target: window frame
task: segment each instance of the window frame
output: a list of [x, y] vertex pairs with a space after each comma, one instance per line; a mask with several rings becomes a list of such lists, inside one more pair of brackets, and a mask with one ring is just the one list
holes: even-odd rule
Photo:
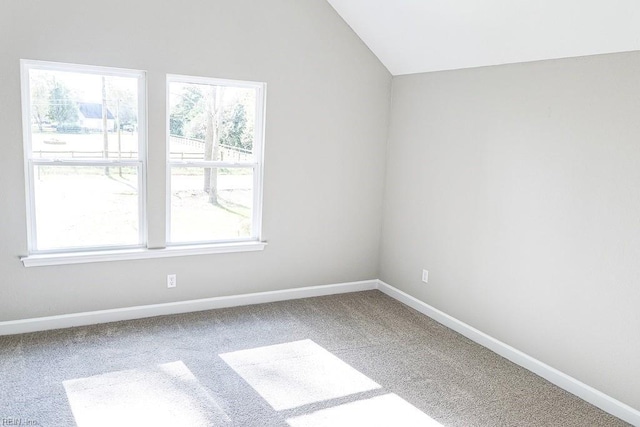
[[[29, 256], [24, 258], [52, 255], [55, 259], [59, 255], [79, 253], [97, 253], [101, 251], [112, 251], [138, 249], [147, 246], [147, 155], [147, 80], [145, 71], [110, 67], [45, 61], [20, 59], [23, 133], [24, 167], [25, 181], [27, 236], [27, 247]], [[34, 158], [32, 147], [32, 114], [30, 70], [38, 70], [57, 71], [133, 78], [137, 78], [138, 118], [138, 159], [64, 159], [53, 156], [49, 158]], [[47, 249], [38, 249], [37, 234], [35, 194], [35, 170], [36, 166], [88, 166], [131, 167], [137, 169], [138, 193], [138, 243], [129, 245], [99, 245], [70, 247]]]
[[[266, 106], [266, 82], [259, 82], [235, 80], [176, 74], [167, 74], [166, 80], [166, 208], [165, 241], [167, 248], [177, 248], [204, 245], [219, 246], [252, 243], [262, 243], [263, 184]], [[172, 160], [170, 153], [171, 149], [170, 120], [171, 111], [170, 88], [171, 83], [197, 84], [252, 89], [256, 90], [255, 109], [254, 138], [252, 148], [253, 160], [249, 162], [237, 162], [210, 160]], [[238, 168], [250, 168], [253, 172], [253, 201], [251, 223], [251, 236], [231, 239], [192, 241], [171, 241], [171, 169], [181, 167], [204, 168], [221, 168], [225, 167]]]
[[[185, 79], [187, 83], [200, 82], [259, 88], [256, 100], [256, 111], [254, 160], [251, 165], [253, 172], [253, 192], [252, 233], [251, 238], [209, 242], [179, 242], [174, 244], [169, 242], [170, 235], [166, 233], [163, 244], [149, 247], [149, 232], [159, 233], [161, 229], [149, 230], [148, 187], [149, 155], [148, 126], [149, 121], [148, 102], [148, 72], [141, 70], [48, 61], [20, 59], [20, 67], [23, 131], [23, 156], [25, 187], [27, 255], [18, 257], [25, 267], [33, 267], [114, 261], [148, 259], [226, 253], [261, 251], [268, 245], [262, 238], [263, 186], [266, 110], [266, 83], [166, 74], [166, 107], [165, 180], [166, 214], [170, 213], [170, 191], [169, 143], [170, 139], [169, 124], [170, 111], [169, 96], [169, 78]], [[87, 159], [83, 160], [34, 158], [32, 150], [31, 97], [31, 85], [29, 73], [30, 69], [41, 69], [138, 78], [138, 158], [133, 160], [125, 159]], [[138, 192], [139, 244], [122, 246], [93, 246], [71, 247], [37, 250], [37, 240], [34, 181], [34, 166], [41, 165], [53, 166], [87, 166], [134, 167], [138, 169]], [[229, 162], [222, 162], [225, 167]]]

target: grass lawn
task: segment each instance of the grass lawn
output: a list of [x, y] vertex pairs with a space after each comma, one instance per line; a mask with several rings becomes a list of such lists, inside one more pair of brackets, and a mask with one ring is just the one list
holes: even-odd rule
[[[111, 176], [106, 176], [102, 167], [89, 168], [40, 166], [36, 172], [35, 187], [36, 218], [38, 245], [40, 250], [85, 246], [122, 245], [134, 245], [138, 243], [138, 204], [137, 175], [134, 168], [124, 168], [122, 178], [118, 174], [118, 168], [111, 168]], [[174, 174], [172, 178], [171, 217], [172, 242], [217, 240], [251, 236], [252, 176], [220, 173], [218, 179], [219, 205], [209, 204], [208, 195], [202, 191], [203, 177], [196, 175]]]

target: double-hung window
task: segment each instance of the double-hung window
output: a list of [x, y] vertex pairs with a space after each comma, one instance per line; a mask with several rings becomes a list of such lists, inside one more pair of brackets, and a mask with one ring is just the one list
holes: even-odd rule
[[168, 110], [167, 133], [168, 138], [167, 167], [167, 192], [168, 214], [167, 229], [168, 243], [174, 245], [243, 242], [258, 241], [260, 236], [262, 191], [262, 169], [265, 93], [264, 83], [169, 75], [167, 79], [167, 100]]
[[[261, 250], [265, 244], [261, 239], [262, 183], [265, 102], [265, 83], [172, 75], [167, 76], [166, 157], [166, 177], [157, 174], [148, 179], [150, 183], [166, 187], [166, 207], [157, 198], [147, 204], [146, 75], [144, 71], [27, 60], [22, 60], [22, 96], [29, 256], [23, 258], [24, 265], [43, 265], [240, 251]], [[147, 210], [166, 208], [165, 244], [157, 244], [162, 228], [147, 230]], [[158, 158], [164, 147], [153, 143], [154, 157]], [[154, 249], [147, 248], [147, 232], [154, 237]], [[164, 126], [160, 121], [152, 126]]]
[[25, 154], [25, 176], [27, 185], [28, 243], [30, 254], [40, 254], [109, 249], [144, 247], [146, 243], [145, 214], [146, 141], [145, 104], [145, 73], [141, 71], [24, 60], [21, 64], [22, 69], [24, 146]]

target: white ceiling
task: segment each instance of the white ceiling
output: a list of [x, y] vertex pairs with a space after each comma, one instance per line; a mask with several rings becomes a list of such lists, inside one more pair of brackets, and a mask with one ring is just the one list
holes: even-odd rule
[[394, 75], [492, 65], [636, 50], [640, 49], [640, 0], [327, 0]]

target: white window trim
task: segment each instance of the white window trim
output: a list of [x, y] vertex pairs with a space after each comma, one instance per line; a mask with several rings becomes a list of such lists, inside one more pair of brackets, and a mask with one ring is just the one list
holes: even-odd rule
[[[129, 250], [133, 248], [144, 248], [147, 244], [146, 182], [147, 168], [147, 144], [146, 71], [77, 64], [20, 59], [21, 75], [24, 164], [27, 210], [27, 244], [29, 256], [23, 258], [23, 264], [25, 259], [38, 256], [50, 256], [54, 254], [66, 255], [81, 252], [88, 252], [106, 250]], [[96, 159], [80, 160], [82, 159], [32, 158], [31, 100], [29, 71], [33, 69], [50, 70], [123, 77], [136, 78], [138, 83], [138, 159], [134, 160]], [[37, 238], [34, 183], [35, 167], [42, 165], [89, 166], [111, 166], [136, 167], [138, 175], [138, 243], [133, 245], [107, 245], [103, 246], [41, 250], [37, 250]]]
[[[186, 248], [196, 245], [224, 245], [226, 241], [176, 242], [171, 241], [171, 167], [196, 167], [200, 168], [223, 167], [240, 167], [253, 169], [253, 192], [252, 225], [251, 237], [229, 240], [231, 242], [239, 242], [246, 241], [261, 245], [262, 227], [263, 181], [264, 147], [265, 139], [266, 93], [266, 83], [262, 82], [242, 81], [194, 76], [168, 74], [166, 80], [166, 215], [166, 248]], [[256, 90], [256, 103], [253, 153], [254, 161], [249, 163], [243, 162], [207, 161], [201, 160], [190, 161], [180, 160], [171, 160], [170, 155], [170, 92], [169, 88], [171, 83], [184, 83], [225, 86], [248, 88]]]
[[[229, 241], [169, 243], [170, 218], [167, 217], [165, 247], [148, 248], [147, 178], [148, 161], [147, 140], [147, 80], [146, 71], [117, 68], [21, 59], [24, 166], [27, 208], [27, 239], [29, 255], [19, 258], [25, 267], [45, 266], [186, 256], [257, 251], [263, 250], [267, 244], [262, 238], [263, 177], [266, 104], [266, 83], [228, 80], [178, 75], [167, 75], [166, 160], [166, 213], [170, 215], [170, 166], [217, 167], [225, 166], [252, 167], [254, 172], [254, 200], [251, 237]], [[43, 69], [61, 71], [71, 71], [138, 78], [139, 138], [139, 160], [94, 159], [90, 160], [64, 159], [32, 159], [31, 131], [30, 90], [29, 69]], [[88, 247], [53, 250], [36, 250], [33, 168], [35, 164], [47, 165], [120, 166], [134, 166], [139, 168], [139, 221], [140, 245]], [[169, 99], [168, 86], [170, 81], [190, 83], [219, 84], [232, 85], [238, 87], [257, 88], [255, 138], [259, 143], [254, 151], [255, 163], [169, 161]]]
[[268, 243], [248, 241], [244, 242], [223, 243], [212, 245], [201, 245], [175, 246], [157, 249], [139, 248], [110, 250], [56, 253], [31, 255], [20, 259], [25, 267], [32, 267], [100, 262], [148, 259], [159, 258], [227, 253], [259, 251], [263, 250]]

